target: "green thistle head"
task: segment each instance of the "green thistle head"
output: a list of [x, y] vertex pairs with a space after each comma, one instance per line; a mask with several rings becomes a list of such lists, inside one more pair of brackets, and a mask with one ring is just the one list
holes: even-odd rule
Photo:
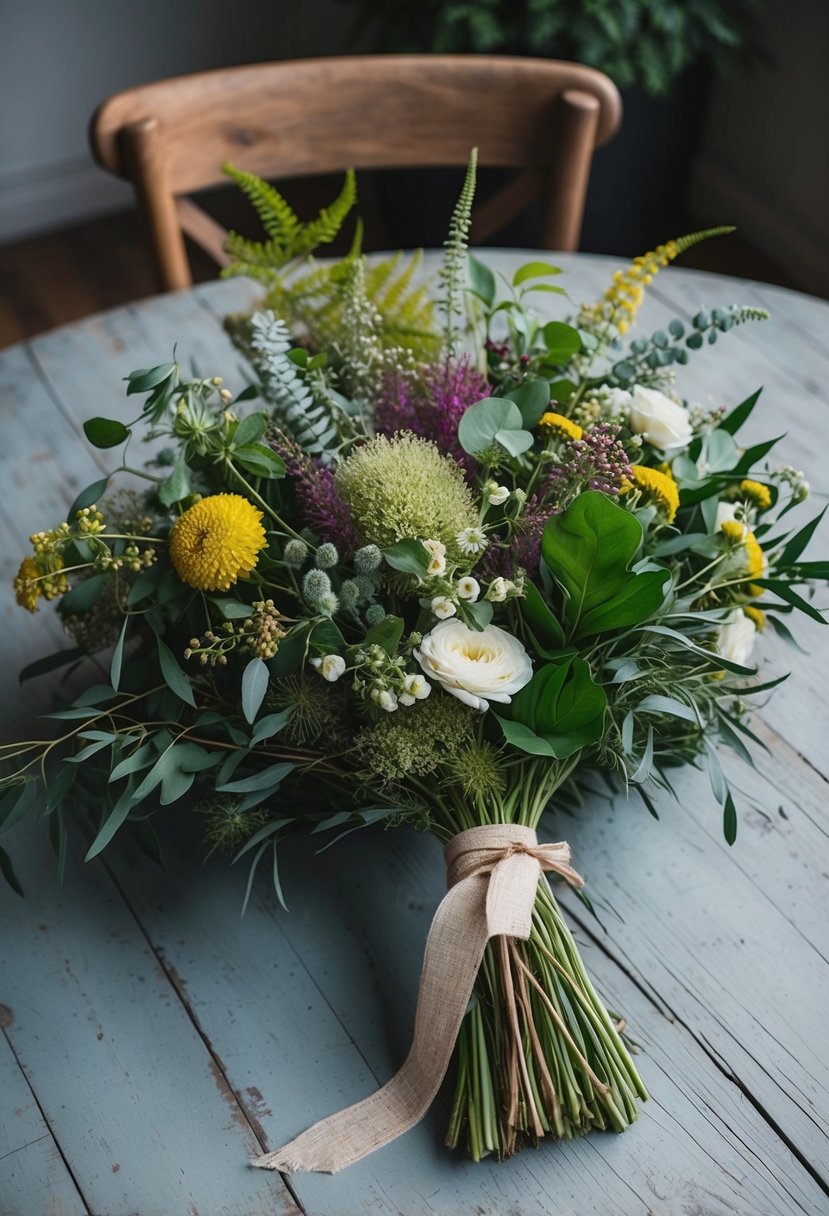
[[393, 437], [377, 436], [352, 452], [337, 468], [336, 479], [340, 492], [351, 510], [356, 526], [367, 541], [382, 547], [406, 538], [438, 539], [454, 550], [456, 534], [478, 523], [478, 515], [462, 470], [455, 460], [441, 453], [435, 445], [410, 434], [402, 433]]
[[297, 745], [314, 744], [321, 741], [328, 745], [332, 740], [343, 741], [343, 715], [342, 692], [338, 687], [322, 680], [313, 673], [308, 679], [302, 674], [274, 680], [266, 700], [268, 707], [275, 710], [292, 709], [292, 714], [279, 736]]
[[453, 759], [447, 780], [460, 786], [466, 797], [484, 805], [499, 801], [506, 788], [506, 780], [502, 764], [502, 754], [488, 742], [474, 742], [459, 750]]
[[257, 831], [265, 825], [269, 816], [266, 810], [259, 808], [240, 811], [241, 800], [226, 794], [200, 804], [194, 809], [204, 817], [203, 832], [205, 841], [211, 848], [232, 856]]

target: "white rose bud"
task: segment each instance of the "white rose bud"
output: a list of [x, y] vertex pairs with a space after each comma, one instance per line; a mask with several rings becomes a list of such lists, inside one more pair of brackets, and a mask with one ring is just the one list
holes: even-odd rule
[[432, 613], [441, 620], [445, 620], [455, 615], [457, 610], [456, 605], [446, 596], [437, 596], [432, 599], [431, 604]]
[[398, 707], [398, 701], [396, 696], [389, 690], [380, 690], [376, 689], [371, 692], [371, 697], [378, 706], [387, 712], [394, 712]]
[[745, 615], [741, 608], [734, 608], [728, 615], [720, 629], [717, 644], [720, 655], [724, 658], [743, 666], [748, 666], [755, 643], [757, 630], [754, 622]]
[[430, 555], [430, 561], [426, 572], [431, 576], [439, 576], [445, 573], [446, 567], [445, 555], [446, 551], [446, 547], [441, 541], [433, 539], [428, 539], [422, 542], [424, 547]]
[[480, 585], [474, 577], [470, 576], [465, 576], [458, 580], [456, 587], [457, 594], [460, 599], [472, 602], [476, 601], [480, 594]]
[[490, 624], [480, 631], [471, 630], [460, 620], [442, 622], [423, 638], [420, 649], [414, 651], [414, 656], [426, 675], [443, 686], [447, 692], [479, 711], [485, 711], [491, 701], [507, 704], [515, 693], [529, 683], [533, 674], [531, 661], [521, 642], [503, 629]]
[[502, 577], [498, 576], [491, 582], [486, 594], [486, 599], [492, 602], [502, 602], [506, 600], [509, 588], [508, 582]]
[[666, 453], [675, 452], [687, 446], [693, 438], [693, 432], [686, 409], [657, 390], [637, 386], [633, 390], [628, 416], [630, 429], [653, 446]]

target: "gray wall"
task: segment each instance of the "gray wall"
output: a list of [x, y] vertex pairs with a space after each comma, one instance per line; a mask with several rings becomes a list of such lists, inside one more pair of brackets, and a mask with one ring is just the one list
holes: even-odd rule
[[764, 22], [766, 38], [776, 62], [749, 75], [718, 80], [700, 155], [696, 163], [691, 196], [693, 214], [702, 224], [734, 222], [744, 237], [785, 268], [802, 289], [829, 296], [829, 3], [825, 0], [770, 0]]
[[0, 243], [130, 204], [130, 189], [95, 167], [87, 150], [86, 127], [95, 106], [109, 94], [151, 80], [221, 66], [344, 51], [350, 11], [330, 0], [17, 0], [0, 0]]

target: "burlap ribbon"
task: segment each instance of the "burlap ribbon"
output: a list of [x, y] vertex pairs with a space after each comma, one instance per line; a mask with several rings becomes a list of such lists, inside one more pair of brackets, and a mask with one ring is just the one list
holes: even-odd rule
[[583, 881], [570, 865], [570, 849], [566, 843], [539, 844], [534, 830], [518, 824], [476, 826], [453, 837], [445, 847], [449, 890], [436, 911], [426, 943], [418, 997], [413, 1040], [408, 1057], [396, 1075], [371, 1096], [319, 1122], [280, 1149], [254, 1160], [253, 1165], [287, 1172], [308, 1171], [335, 1172], [363, 1158], [411, 1128], [423, 1117], [436, 1095], [447, 1070], [488, 939], [499, 936], [529, 939], [537, 883], [542, 870], [556, 872], [577, 888]]

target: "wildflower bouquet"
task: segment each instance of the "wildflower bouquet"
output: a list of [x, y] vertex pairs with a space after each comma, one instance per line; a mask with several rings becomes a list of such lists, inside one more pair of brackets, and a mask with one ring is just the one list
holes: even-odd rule
[[[555, 265], [532, 260], [503, 283], [466, 249], [476, 167], [473, 157], [452, 222], [437, 293], [417, 281], [417, 259], [367, 263], [355, 245], [342, 262], [308, 262], [310, 251], [333, 236], [355, 200], [351, 174], [333, 206], [304, 226], [274, 189], [232, 169], [266, 224], [266, 243], [230, 236], [236, 272], [253, 274], [268, 292], [261, 311], [228, 319], [228, 329], [253, 366], [253, 383], [235, 397], [218, 377], [186, 378], [175, 361], [129, 375], [126, 395], [144, 399], [132, 423], [94, 417], [84, 429], [99, 449], [151, 441], [144, 490], [111, 491], [108, 477], [82, 492], [62, 524], [34, 536], [15, 583], [18, 601], [31, 611], [53, 599], [75, 646], [26, 669], [30, 677], [110, 647], [109, 675], [54, 712], [57, 739], [5, 746], [0, 822], [7, 829], [41, 799], [62, 860], [70, 802], [99, 816], [87, 859], [130, 830], [153, 850], [152, 812], [194, 798], [208, 846], [250, 861], [245, 902], [261, 860], [268, 855], [279, 899], [278, 852], [287, 834], [403, 823], [434, 833], [445, 844], [450, 886], [427, 943], [412, 1052], [397, 1077], [371, 1098], [322, 1123], [258, 1164], [288, 1169], [339, 1169], [413, 1125], [432, 1100], [458, 1039], [458, 1075], [447, 1143], [505, 1157], [546, 1135], [567, 1139], [594, 1128], [625, 1129], [646, 1094], [620, 1031], [591, 985], [543, 870], [581, 887], [565, 844], [540, 844], [535, 833], [548, 807], [573, 794], [586, 771], [601, 769], [614, 787], [637, 791], [648, 806], [671, 765], [705, 762], [730, 844], [738, 828], [735, 802], [717, 759], [717, 741], [750, 761], [746, 700], [779, 682], [759, 680], [750, 659], [757, 634], [769, 626], [786, 638], [794, 610], [822, 620], [808, 589], [829, 577], [829, 563], [802, 560], [818, 519], [791, 531], [785, 518], [808, 494], [800, 473], [768, 463], [773, 441], [742, 448], [736, 438], [760, 396], [710, 413], [688, 404], [675, 388], [675, 367], [736, 325], [765, 317], [757, 308], [719, 309], [623, 345], [645, 290], [657, 271], [705, 233], [668, 243], [618, 274], [601, 300], [564, 320], [541, 321], [529, 307], [532, 297], [563, 294]], [[0, 851], [4, 875], [16, 886], [11, 858]]]

